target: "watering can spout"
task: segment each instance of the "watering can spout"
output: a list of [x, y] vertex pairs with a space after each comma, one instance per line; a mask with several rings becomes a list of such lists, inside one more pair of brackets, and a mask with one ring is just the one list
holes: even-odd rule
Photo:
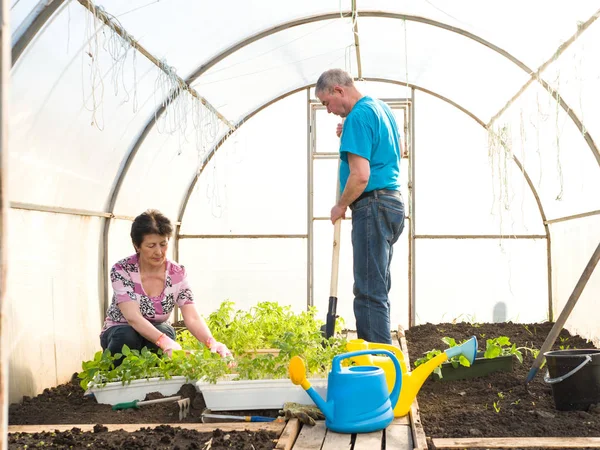
[[321, 411], [328, 420], [334, 420], [334, 413], [333, 415], [334, 407], [334, 402], [335, 401], [331, 400], [327, 402], [320, 396], [318, 392], [315, 391], [313, 387], [309, 387], [306, 392]]
[[447, 360], [455, 356], [463, 355], [472, 365], [475, 359], [477, 351], [477, 339], [473, 335], [469, 340], [460, 345], [450, 348], [423, 364], [422, 364], [406, 375], [397, 409], [395, 411], [395, 416], [403, 416], [407, 414], [414, 399], [425, 381], [433, 371], [437, 367]]
[[455, 356], [463, 355], [472, 365], [475, 359], [477, 351], [477, 339], [473, 335], [469, 340], [460, 345], [448, 349], [425, 363], [420, 365], [411, 372], [405, 375], [399, 403], [395, 412], [395, 416], [403, 416], [407, 414], [414, 399], [425, 381], [433, 371], [437, 367], [447, 360]]

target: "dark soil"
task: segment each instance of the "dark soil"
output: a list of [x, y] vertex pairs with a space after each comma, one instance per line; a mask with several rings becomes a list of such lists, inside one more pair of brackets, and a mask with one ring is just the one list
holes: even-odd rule
[[[46, 389], [36, 397], [24, 397], [22, 402], [9, 405], [9, 425], [50, 424], [131, 424], [142, 423], [146, 424], [183, 423], [201, 423], [201, 415], [206, 407], [202, 394], [197, 391], [194, 385], [190, 384], [183, 385], [177, 394], [185, 398], [189, 398], [191, 402], [188, 416], [180, 421], [179, 416], [179, 407], [177, 402], [146, 405], [133, 409], [113, 411], [111, 405], [105, 404], [98, 404], [93, 397], [85, 397], [75, 373], [70, 382], [52, 388]], [[255, 415], [277, 417], [277, 410], [265, 410], [251, 412]], [[144, 400], [163, 398], [161, 393], [149, 393]], [[242, 411], [230, 412], [236, 415], [244, 415], [250, 412]], [[219, 414], [229, 414], [229, 412], [219, 412]]]
[[[75, 373], [70, 382], [48, 389], [34, 398], [24, 397], [23, 403], [9, 405], [9, 425], [56, 424], [130, 424], [201, 423], [201, 415], [206, 406], [201, 393], [197, 392], [193, 384], [185, 384], [176, 395], [191, 399], [190, 409], [187, 417], [180, 421], [178, 402], [147, 405], [134, 409], [113, 411], [111, 405], [98, 404], [93, 397], [85, 397]], [[9, 434], [9, 448], [14, 449], [34, 448], [97, 449], [202, 449], [211, 438], [211, 449], [273, 449], [277, 438], [275, 433], [262, 431], [202, 432], [161, 425], [153, 429], [148, 428], [135, 432], [116, 431], [108, 432], [105, 427], [97, 425], [94, 432], [83, 432], [76, 428], [65, 432], [43, 433], [17, 433]], [[262, 411], [253, 411], [251, 414], [276, 417], [278, 412], [272, 409]], [[146, 396], [145, 401], [164, 397], [161, 393], [151, 393]], [[248, 411], [218, 412], [222, 414], [246, 415]]]
[[[531, 382], [525, 386], [524, 382], [534, 362], [530, 352], [523, 352], [523, 365], [515, 359], [513, 372], [497, 372], [484, 377], [457, 381], [435, 381], [429, 377], [417, 395], [422, 422], [426, 436], [436, 438], [505, 437], [600, 437], [600, 407], [593, 406], [587, 411], [559, 411], [555, 408], [552, 388], [542, 380], [547, 368], [542, 368]], [[532, 324], [498, 323], [494, 324], [443, 323], [434, 325], [428, 324], [417, 326], [405, 331], [409, 355], [412, 363], [430, 349], [444, 350], [448, 347], [440, 340], [446, 336], [454, 338], [459, 342], [473, 335], [477, 337], [479, 350], [485, 350], [486, 339], [507, 335], [516, 346], [540, 349], [552, 327], [553, 323]], [[594, 348], [592, 344], [578, 336], [573, 336], [563, 329], [552, 350], [559, 350], [560, 346], [579, 349]]]
[[163, 425], [152, 428], [143, 428], [135, 432], [127, 432], [122, 430], [109, 432], [102, 425], [96, 425], [93, 432], [82, 432], [78, 427], [65, 432], [23, 433], [17, 433], [9, 434], [9, 449], [45, 448], [60, 449], [112, 449], [145, 450], [174, 449], [185, 450], [189, 449], [234, 450], [272, 450], [275, 446], [275, 435], [271, 432], [260, 431], [256, 432], [242, 431], [234, 431], [224, 432], [218, 429], [212, 432], [205, 433]]

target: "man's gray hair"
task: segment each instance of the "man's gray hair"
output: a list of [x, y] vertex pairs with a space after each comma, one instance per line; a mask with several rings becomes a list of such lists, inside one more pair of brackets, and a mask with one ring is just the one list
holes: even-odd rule
[[330, 93], [335, 85], [338, 85], [348, 87], [353, 86], [354, 84], [352, 77], [345, 71], [341, 69], [331, 69], [321, 74], [316, 84], [315, 93], [325, 92]]

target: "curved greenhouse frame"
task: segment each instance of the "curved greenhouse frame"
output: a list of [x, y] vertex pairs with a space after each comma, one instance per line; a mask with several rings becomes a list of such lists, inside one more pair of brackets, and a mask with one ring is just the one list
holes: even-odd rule
[[[129, 229], [133, 218], [148, 208], [159, 209], [176, 224], [170, 256], [187, 267], [202, 314], [207, 314], [228, 298], [242, 309], [267, 299], [301, 310], [313, 305], [325, 318], [331, 262], [330, 207], [335, 198], [338, 152], [334, 117], [328, 116], [313, 91], [322, 71], [339, 66], [353, 75], [361, 92], [386, 100], [397, 116], [408, 151], [400, 166], [408, 221], [393, 259], [392, 323], [403, 326], [452, 320], [532, 322], [557, 319], [570, 298], [576, 302], [565, 327], [598, 344], [600, 329], [591, 312], [599, 308], [600, 276], [596, 267], [600, 251], [600, 62], [600, 5], [596, 2], [504, 2], [493, 5], [467, 0], [440, 6], [431, 1], [349, 0], [202, 2], [187, 0], [12, 0], [3, 2], [3, 24], [12, 30], [3, 34], [2, 143], [2, 252], [3, 374], [10, 382], [4, 393], [10, 403], [66, 381], [99, 347], [98, 337], [110, 297], [109, 267], [131, 251]], [[350, 222], [342, 224], [338, 311], [349, 328], [354, 327]]]

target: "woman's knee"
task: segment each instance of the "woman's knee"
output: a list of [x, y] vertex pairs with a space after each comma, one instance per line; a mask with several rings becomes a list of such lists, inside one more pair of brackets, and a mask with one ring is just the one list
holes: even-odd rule
[[124, 345], [127, 345], [130, 349], [141, 350], [142, 342], [143, 340], [141, 335], [132, 327], [127, 325], [118, 326], [113, 330], [110, 329], [105, 332], [110, 334], [106, 339], [106, 346], [112, 353], [121, 352]]

